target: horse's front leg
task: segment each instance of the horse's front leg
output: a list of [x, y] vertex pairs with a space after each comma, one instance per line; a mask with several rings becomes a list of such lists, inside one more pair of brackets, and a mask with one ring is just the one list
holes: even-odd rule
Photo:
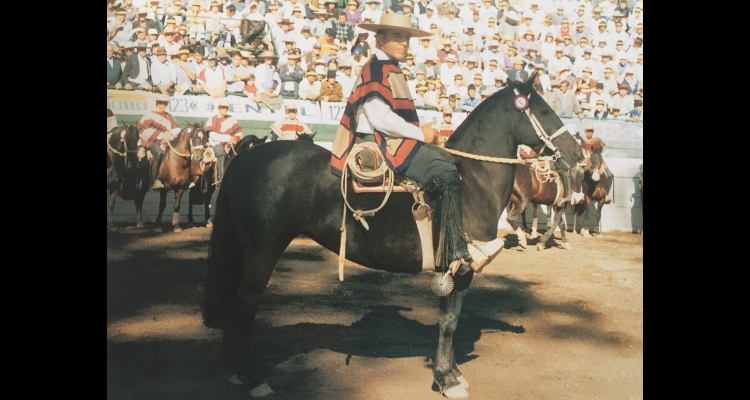
[[143, 209], [143, 205], [146, 194], [149, 188], [148, 185], [147, 180], [142, 180], [139, 187], [137, 189], [136, 196], [134, 200], [135, 205], [136, 209], [136, 228], [144, 228]]
[[167, 189], [162, 189], [164, 190], [159, 190], [160, 199], [159, 204], [157, 216], [155, 222], [156, 228], [155, 228], [157, 232], [162, 232], [162, 219], [163, 213], [166, 207]]
[[172, 221], [173, 232], [181, 232], [182, 229], [179, 225], [179, 217], [181, 201], [182, 196], [185, 190], [183, 189], [179, 189], [175, 191], [174, 201], [174, 205]]
[[589, 222], [590, 214], [589, 214], [591, 203], [587, 202], [584, 203], [585, 206], [584, 211], [582, 216], [581, 227], [581, 235], [585, 237], [589, 237], [591, 236], [589, 230]]
[[456, 275], [454, 291], [448, 296], [440, 299], [439, 342], [433, 370], [434, 385], [448, 398], [464, 398], [469, 396], [465, 388], [469, 386], [465, 379], [461, 378], [461, 373], [458, 369], [455, 360], [453, 341], [455, 331], [460, 317], [462, 306], [475, 272], [471, 271], [463, 275]]
[[111, 232], [116, 231], [117, 229], [114, 223], [114, 209], [116, 200], [118, 193], [117, 189], [110, 187], [109, 192], [108, 204], [109, 208], [109, 212], [107, 229]]
[[596, 223], [596, 225], [594, 229], [596, 234], [600, 234], [601, 232], [601, 227], [600, 222], [601, 224], [601, 218], [602, 210], [604, 203], [604, 199], [602, 199], [597, 202]]
[[530, 237], [531, 239], [535, 239], [539, 237], [538, 230], [538, 215], [539, 205], [537, 204], [532, 204], [533, 209], [532, 220], [532, 225]]
[[205, 218], [206, 224], [205, 222], [206, 227], [212, 227], [210, 205], [212, 198], [213, 193], [215, 189], [212, 185], [206, 192], [204, 199], [204, 212]]

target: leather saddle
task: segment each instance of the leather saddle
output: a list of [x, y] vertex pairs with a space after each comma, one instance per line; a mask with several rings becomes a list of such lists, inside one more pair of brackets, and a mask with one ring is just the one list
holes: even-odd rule
[[[359, 173], [353, 173], [351, 182], [354, 193], [384, 193], [388, 191], [389, 183], [385, 175], [378, 175], [371, 178], [363, 178], [362, 175], [378, 170], [384, 161], [382, 155], [378, 151], [368, 148], [364, 148], [355, 155], [355, 168], [357, 168]], [[394, 174], [394, 184], [392, 189], [392, 193], [403, 193], [421, 190], [419, 183], [409, 179], [402, 175]]]

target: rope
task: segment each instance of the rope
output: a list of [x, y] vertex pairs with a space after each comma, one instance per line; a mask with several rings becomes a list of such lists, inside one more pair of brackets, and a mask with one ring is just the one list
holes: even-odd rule
[[170, 140], [165, 140], [167, 143], [170, 149], [176, 153], [178, 155], [182, 157], [190, 158], [191, 156], [191, 154], [184, 154], [177, 151], [172, 145]]
[[[126, 155], [126, 153], [124, 152], [120, 152], [113, 148], [109, 142], [110, 141], [107, 141], [107, 145], [110, 150], [114, 153], [122, 157], [125, 157]], [[127, 152], [127, 149], [126, 150]]]
[[496, 163], [519, 164], [526, 164], [532, 159], [510, 158], [504, 158], [484, 156], [467, 153], [452, 149], [445, 148], [443, 149], [449, 152], [449, 153], [463, 157], [481, 161], [493, 162]]
[[[344, 281], [344, 270], [346, 247], [346, 215], [347, 209], [353, 212], [354, 218], [358, 221], [369, 231], [369, 226], [364, 218], [373, 215], [378, 211], [384, 207], [392, 192], [394, 181], [393, 171], [388, 166], [384, 160], [376, 170], [368, 172], [361, 171], [357, 168], [356, 161], [356, 155], [363, 150], [367, 148], [374, 150], [381, 155], [379, 148], [376, 143], [368, 142], [355, 144], [347, 157], [346, 163], [342, 172], [341, 183], [341, 191], [345, 205], [343, 209], [339, 255], [339, 280]], [[347, 199], [347, 182], [348, 172], [351, 168], [353, 175], [359, 178], [371, 181], [378, 177], [382, 177], [387, 180], [388, 184], [387, 191], [382, 203], [377, 208], [370, 210], [355, 210], [350, 204]]]

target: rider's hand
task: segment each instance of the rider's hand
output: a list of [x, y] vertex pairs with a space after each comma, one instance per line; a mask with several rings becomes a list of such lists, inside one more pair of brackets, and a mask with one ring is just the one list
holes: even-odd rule
[[119, 89], [118, 90], [122, 88], [122, 84], [119, 82], [117, 82], [115, 86], [115, 89]]
[[431, 126], [435, 123], [433, 122], [429, 122], [421, 127], [421, 129], [425, 139], [424, 140], [425, 143], [435, 143], [436, 139], [439, 135], [439, 132], [434, 128]]

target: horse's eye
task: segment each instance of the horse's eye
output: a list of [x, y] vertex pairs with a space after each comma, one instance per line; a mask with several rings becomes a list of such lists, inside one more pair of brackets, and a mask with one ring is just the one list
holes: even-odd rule
[[549, 115], [549, 110], [545, 110], [547, 109], [543, 110], [542, 109], [541, 113], [544, 117], [545, 116]]

